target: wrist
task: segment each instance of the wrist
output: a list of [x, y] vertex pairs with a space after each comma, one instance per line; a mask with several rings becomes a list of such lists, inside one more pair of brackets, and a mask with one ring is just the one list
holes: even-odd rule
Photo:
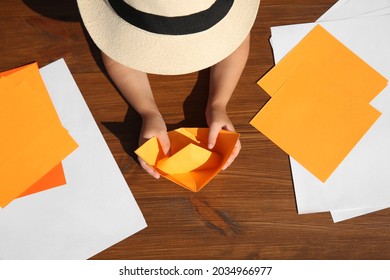
[[226, 104], [215, 103], [213, 104], [208, 104], [206, 108], [206, 115], [208, 115], [213, 112], [225, 112], [226, 114]]
[[139, 112], [140, 115], [142, 119], [147, 119], [147, 118], [149, 119], [154, 117], [158, 117], [162, 118], [162, 116], [158, 109], [153, 109], [155, 110], [149, 109], [151, 110], [146, 110]]

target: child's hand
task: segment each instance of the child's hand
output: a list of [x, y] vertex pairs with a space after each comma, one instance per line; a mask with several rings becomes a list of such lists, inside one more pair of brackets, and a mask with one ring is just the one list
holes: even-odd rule
[[[142, 127], [139, 139], [139, 144], [140, 146], [148, 140], [153, 137], [157, 137], [164, 153], [168, 155], [170, 148], [170, 141], [168, 136], [167, 131], [166, 125], [161, 115], [162, 114], [150, 114], [142, 116]], [[142, 167], [152, 176], [157, 179], [160, 179], [160, 174], [139, 157], [138, 158], [139, 162]]]
[[[217, 137], [221, 129], [223, 129], [234, 132], [235, 131], [234, 127], [227, 114], [225, 109], [215, 109], [215, 108], [211, 110], [207, 110], [206, 115], [207, 122], [209, 127], [208, 146], [209, 150], [213, 148], [216, 142]], [[239, 139], [238, 139], [232, 152], [228, 160], [223, 167], [222, 170], [224, 170], [229, 167], [234, 160], [238, 155], [241, 149], [241, 144]]]

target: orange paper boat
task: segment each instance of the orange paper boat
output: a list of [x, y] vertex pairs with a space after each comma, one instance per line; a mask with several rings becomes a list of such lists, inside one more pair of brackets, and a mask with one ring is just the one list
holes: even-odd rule
[[148, 164], [160, 173], [164, 177], [177, 184], [192, 191], [196, 192], [201, 189], [220, 172], [222, 168], [229, 158], [239, 137], [238, 133], [223, 130], [219, 133], [215, 147], [211, 150], [207, 149], [209, 128], [181, 128], [168, 132], [171, 145], [169, 157], [164, 154], [156, 137], [150, 139], [134, 152]]

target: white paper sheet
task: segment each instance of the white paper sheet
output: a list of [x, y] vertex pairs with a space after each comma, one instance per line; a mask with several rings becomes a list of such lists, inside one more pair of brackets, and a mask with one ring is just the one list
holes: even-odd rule
[[349, 0], [339, 0], [318, 19], [317, 21], [324, 21], [328, 20], [328, 16], [336, 15], [332, 18], [335, 19], [336, 19], [337, 14], [337, 10], [341, 9], [343, 6], [349, 2], [351, 1]]
[[333, 222], [337, 223], [342, 221], [371, 213], [372, 213], [389, 207], [384, 206], [386, 207], [369, 208], [349, 209], [343, 210], [339, 210], [331, 211], [332, 218]]
[[[369, 131], [326, 183], [321, 183], [291, 158], [291, 162], [296, 193], [299, 213], [308, 213], [333, 210], [340, 210], [331, 213], [335, 221], [348, 217], [358, 216], [371, 210], [362, 208], [372, 208], [373, 211], [390, 205], [390, 174], [387, 175], [390, 164], [390, 153], [389, 149], [390, 141], [390, 111], [389, 86], [384, 92], [371, 103], [383, 113], [380, 119]], [[385, 15], [380, 17], [364, 18], [336, 21], [320, 22], [323, 26], [359, 56], [389, 79], [390, 75], [390, 55], [387, 50], [390, 45], [390, 17]], [[316, 23], [277, 27], [272, 28], [272, 43], [274, 50], [274, 55], [277, 62], [307, 34]]]
[[369, 16], [378, 15], [383, 15], [389, 12], [390, 0], [369, 0], [371, 1], [363, 0], [348, 0], [346, 1], [339, 1], [330, 9], [319, 18], [316, 22], [322, 21], [335, 20], [348, 19], [352, 18]]
[[[336, 20], [338, 17], [347, 18], [351, 18], [364, 16], [368, 17], [384, 15], [390, 15], [390, 0], [358, 1], [340, 0], [320, 18], [316, 21]], [[385, 205], [384, 207], [372, 208], [354, 209], [342, 210], [338, 210], [330, 211], [334, 222], [338, 222], [342, 221], [363, 215], [367, 214], [387, 208]], [[361, 7], [357, 9], [352, 7], [352, 9], [348, 8], [353, 5]], [[360, 14], [355, 13], [360, 10]], [[335, 11], [340, 8], [341, 10]]]
[[63, 161], [64, 170], [67, 181], [67, 185], [45, 191], [15, 200], [5, 208], [0, 210], [0, 259], [87, 259], [146, 227], [146, 223], [138, 206], [87, 106], [63, 59], [61, 59], [41, 69], [41, 73], [62, 123], [80, 146]]

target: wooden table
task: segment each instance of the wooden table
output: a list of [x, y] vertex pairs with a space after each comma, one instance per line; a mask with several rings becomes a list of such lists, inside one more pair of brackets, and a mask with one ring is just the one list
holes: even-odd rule
[[[137, 145], [141, 119], [126, 103], [108, 79], [97, 49], [84, 29], [74, 0], [1, 0], [0, 5], [0, 72], [36, 60], [42, 66], [64, 57], [87, 103], [148, 223], [149, 227], [96, 255], [91, 259], [386, 259], [390, 257], [390, 210], [385, 210], [361, 217], [334, 224], [328, 213], [298, 215], [296, 207], [288, 156], [274, 144], [247, 123], [268, 99], [267, 95], [255, 82], [273, 66], [272, 50], [268, 41], [271, 26], [314, 21], [336, 2], [335, 0], [263, 0], [252, 34], [250, 57], [241, 79], [229, 104], [228, 111], [237, 131], [241, 134], [242, 151], [230, 168], [220, 174], [198, 193], [193, 193], [176, 185], [165, 179], [154, 180], [138, 165], [133, 152]], [[150, 76], [151, 82], [158, 105], [170, 129], [186, 126], [205, 126], [204, 112], [200, 109], [206, 104], [208, 80], [207, 71], [179, 76]]]

